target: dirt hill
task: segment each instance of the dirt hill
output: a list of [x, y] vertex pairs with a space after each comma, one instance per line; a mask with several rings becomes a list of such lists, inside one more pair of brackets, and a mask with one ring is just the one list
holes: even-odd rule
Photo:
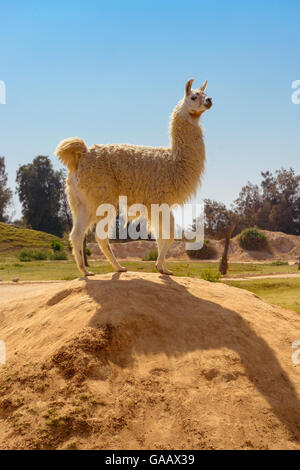
[[[273, 260], [277, 259], [296, 262], [300, 256], [300, 236], [288, 235], [281, 232], [276, 232], [264, 231], [269, 240], [269, 250], [257, 251], [248, 251], [241, 248], [238, 242], [238, 236], [234, 237], [231, 241], [229, 252], [229, 260], [232, 262], [243, 262]], [[118, 259], [142, 259], [151, 250], [156, 248], [156, 242], [139, 240], [140, 241], [121, 243], [113, 243], [112, 248]], [[185, 243], [181, 241], [175, 241], [171, 246], [166, 257], [172, 260], [188, 260], [189, 258], [186, 253], [185, 248]], [[90, 243], [89, 246], [92, 250], [94, 258], [105, 259], [104, 255], [100, 251], [96, 243]], [[222, 255], [224, 246], [224, 240], [215, 241], [211, 239], [211, 243], [215, 246], [219, 259]]]
[[0, 304], [0, 338], [6, 341], [8, 364], [0, 366], [0, 449], [7, 449], [73, 449], [227, 449], [273, 449], [277, 448], [300, 449], [300, 366], [292, 365], [292, 341], [299, 339], [300, 315], [265, 303], [249, 292], [192, 278], [171, 278], [157, 274], [123, 273], [106, 275], [42, 287], [23, 298]]
[[[237, 261], [274, 260], [278, 259], [288, 261], [297, 261], [300, 256], [300, 236], [290, 235], [280, 232], [263, 231], [268, 238], [269, 244], [269, 250], [257, 251], [251, 251], [242, 249], [239, 245], [238, 240], [238, 236], [234, 237], [231, 242], [229, 257], [230, 261]], [[224, 246], [224, 241], [220, 241], [217, 245], [219, 253], [221, 254]]]

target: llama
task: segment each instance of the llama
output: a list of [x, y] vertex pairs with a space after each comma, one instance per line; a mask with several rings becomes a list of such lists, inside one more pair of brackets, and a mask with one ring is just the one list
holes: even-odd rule
[[[93, 275], [86, 271], [83, 254], [83, 240], [86, 232], [90, 226], [100, 220], [96, 213], [99, 204], [110, 204], [117, 209], [119, 196], [127, 196], [128, 205], [139, 203], [143, 204], [150, 215], [152, 204], [182, 205], [196, 192], [204, 171], [205, 159], [205, 149], [202, 130], [199, 121], [200, 116], [212, 106], [212, 99], [205, 94], [207, 81], [198, 89], [192, 89], [193, 79], [186, 82], [184, 98], [176, 106], [171, 116], [170, 127], [171, 146], [167, 148], [161, 147], [150, 147], [122, 144], [95, 145], [88, 148], [82, 139], [76, 137], [63, 140], [56, 149], [56, 154], [69, 170], [66, 185], [68, 197], [73, 217], [73, 226], [70, 236], [74, 255], [79, 269], [84, 276]], [[174, 239], [174, 217], [171, 212], [170, 235], [166, 239], [160, 221], [148, 220], [149, 227], [156, 237], [158, 249], [156, 268], [162, 274], [173, 274], [167, 268], [165, 261], [166, 254]], [[102, 239], [96, 235], [96, 239], [101, 250], [113, 267], [120, 272], [127, 270], [118, 263], [111, 249], [108, 238]], [[111, 219], [110, 226], [115, 222]]]

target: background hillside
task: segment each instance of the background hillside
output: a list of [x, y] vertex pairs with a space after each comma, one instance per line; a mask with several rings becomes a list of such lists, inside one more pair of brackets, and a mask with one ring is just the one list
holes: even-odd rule
[[23, 248], [38, 248], [43, 249], [49, 248], [53, 239], [59, 239], [57, 237], [48, 233], [30, 229], [16, 227], [12, 225], [0, 222], [0, 253], [12, 253]]

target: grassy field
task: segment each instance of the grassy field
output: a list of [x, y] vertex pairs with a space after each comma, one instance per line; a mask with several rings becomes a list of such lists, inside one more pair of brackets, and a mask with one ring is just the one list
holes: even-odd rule
[[300, 313], [300, 279], [281, 279], [277, 278], [275, 279], [270, 279], [239, 281], [224, 281], [229, 285], [248, 290], [254, 293], [266, 301], [270, 303], [278, 305], [284, 308], [290, 309]]
[[[10, 281], [16, 277], [23, 281], [58, 280], [72, 280], [81, 276], [73, 260], [63, 261], [41, 261], [19, 262], [16, 256], [17, 252], [13, 254], [1, 252], [0, 255], [0, 281]], [[300, 279], [286, 279], [280, 278], [272, 279], [236, 280], [228, 281], [224, 277], [222, 281], [230, 285], [248, 290], [255, 293], [267, 302], [273, 303], [285, 308], [288, 308], [300, 313]], [[264, 274], [263, 275], [295, 273], [299, 272], [297, 266], [266, 264], [250, 264], [236, 263], [230, 265], [227, 277], [246, 276]], [[190, 261], [177, 261], [168, 263], [168, 267], [173, 270], [175, 276], [200, 277], [203, 271], [209, 269], [215, 272], [218, 270], [218, 263]], [[155, 266], [153, 261], [128, 261], [120, 263], [130, 271], [143, 272], [156, 272]], [[98, 274], [108, 273], [113, 271], [109, 263], [101, 261], [96, 262], [90, 262], [90, 270]]]
[[[3, 281], [8, 281], [15, 277], [19, 277], [22, 280], [70, 280], [81, 276], [73, 260], [63, 261], [40, 261], [20, 262], [15, 256], [0, 256], [0, 279]], [[247, 264], [237, 263], [231, 264], [227, 276], [242, 276], [262, 274], [279, 274], [294, 273], [298, 272], [297, 266], [292, 266], [286, 265], [276, 266], [268, 264]], [[177, 261], [168, 263], [168, 267], [172, 270], [176, 276], [200, 277], [203, 270], [210, 269], [213, 271], [218, 271], [218, 264], [193, 261]], [[153, 261], [121, 261], [122, 265], [126, 266], [128, 270], [142, 272], [156, 272]], [[90, 262], [90, 269], [98, 274], [108, 273], [113, 271], [109, 263], [101, 261], [97, 262]]]

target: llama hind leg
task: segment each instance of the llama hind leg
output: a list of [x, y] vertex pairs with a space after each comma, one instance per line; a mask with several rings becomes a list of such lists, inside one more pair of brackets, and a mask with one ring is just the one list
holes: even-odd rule
[[84, 236], [91, 222], [91, 218], [89, 213], [83, 205], [76, 216], [75, 222], [72, 230], [70, 236], [70, 240], [72, 244], [73, 252], [78, 268], [84, 276], [94, 275], [94, 273], [87, 271], [85, 265], [83, 251], [83, 244]]
[[96, 239], [101, 250], [106, 257], [108, 261], [109, 261], [116, 271], [121, 272], [126, 272], [127, 268], [121, 266], [118, 262], [113, 252], [109, 243], [109, 238], [101, 239], [96, 235]]
[[164, 240], [162, 235], [163, 231], [163, 227], [158, 227], [155, 231], [157, 234], [158, 256], [157, 260], [155, 265], [157, 270], [161, 273], [171, 275], [174, 273], [172, 271], [168, 270], [166, 266], [165, 257], [170, 246], [174, 240], [174, 219], [173, 214], [170, 214], [170, 233], [168, 234], [169, 238]]

